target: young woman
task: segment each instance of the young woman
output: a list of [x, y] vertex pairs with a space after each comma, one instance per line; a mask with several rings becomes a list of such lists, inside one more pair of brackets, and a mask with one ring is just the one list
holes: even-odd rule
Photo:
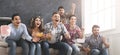
[[30, 43], [30, 51], [29, 55], [41, 55], [41, 47], [40, 43], [42, 40], [44, 35], [43, 32], [44, 31], [42, 23], [42, 18], [39, 16], [38, 16], [34, 18], [33, 17], [31, 21], [30, 28], [28, 28], [29, 33], [32, 37], [34, 41], [35, 39], [35, 42]]

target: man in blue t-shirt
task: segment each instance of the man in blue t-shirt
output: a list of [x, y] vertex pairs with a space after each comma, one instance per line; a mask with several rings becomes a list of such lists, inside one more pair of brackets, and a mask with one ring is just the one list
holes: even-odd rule
[[[32, 40], [31, 36], [29, 36], [28, 32], [27, 32], [27, 29], [25, 24], [21, 23], [21, 19], [19, 14], [15, 14], [12, 16], [12, 23], [11, 23], [8, 25], [9, 26], [11, 31], [10, 31], [10, 36], [9, 36], [6, 38], [6, 41], [8, 43], [8, 46], [11, 48], [9, 49], [9, 55], [16, 55], [16, 48], [17, 46], [21, 46], [23, 50], [23, 53], [22, 53], [23, 55], [28, 55], [28, 52], [29, 52], [29, 46], [27, 42], [32, 42], [32, 41], [34, 42], [34, 40]], [[23, 35], [23, 38], [22, 38]], [[24, 39], [23, 38], [24, 38]]]

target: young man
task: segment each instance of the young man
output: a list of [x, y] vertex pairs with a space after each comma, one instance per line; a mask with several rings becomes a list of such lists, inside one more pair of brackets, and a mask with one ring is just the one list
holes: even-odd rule
[[[31, 35], [30, 37], [27, 31], [26, 25], [22, 23], [21, 24], [21, 19], [19, 14], [13, 14], [12, 19], [12, 23], [11, 23], [7, 26], [9, 26], [11, 31], [10, 34], [11, 35], [6, 38], [6, 42], [7, 42], [10, 48], [9, 51], [9, 55], [16, 55], [16, 48], [17, 46], [21, 46], [23, 50], [23, 55], [28, 55], [29, 49], [28, 43], [26, 42], [30, 41], [30, 42], [35, 40], [32, 40]], [[26, 38], [24, 39], [22, 39], [22, 36], [24, 35], [24, 37], [23, 38]]]
[[65, 24], [65, 26], [71, 37], [70, 39], [64, 39], [65, 42], [69, 44], [72, 48], [73, 49], [72, 54], [73, 55], [79, 55], [80, 53], [80, 49], [78, 45], [76, 43], [77, 38], [78, 39], [82, 39], [83, 38], [82, 33], [80, 27], [76, 24], [77, 18], [75, 15], [71, 15], [69, 18], [69, 24]]
[[64, 25], [65, 24], [67, 23], [68, 25], [69, 19], [69, 18], [72, 14], [73, 16], [75, 12], [76, 4], [74, 3], [72, 3], [72, 8], [70, 12], [69, 13], [65, 13], [65, 10], [63, 6], [59, 6], [58, 8], [58, 12], [60, 15], [61, 21]]
[[[85, 51], [90, 53], [90, 55], [108, 55], [106, 47], [107, 48], [109, 48], [109, 44], [108, 44], [106, 39], [104, 38], [106, 37], [104, 37], [99, 34], [99, 29], [101, 28], [97, 25], [93, 25], [92, 30], [92, 32], [93, 34], [85, 40], [85, 43], [83, 48]], [[104, 44], [105, 47], [103, 47]]]
[[42, 43], [43, 48], [42, 46], [43, 50], [43, 54], [46, 55], [50, 55], [49, 52], [49, 48], [52, 48], [60, 50], [59, 51], [59, 55], [67, 55], [67, 52], [70, 52], [71, 55], [71, 52], [69, 48], [70, 46], [66, 43], [60, 41], [61, 36], [62, 34], [65, 35], [65, 38], [68, 39], [70, 38], [70, 36], [67, 31], [64, 25], [64, 23], [63, 25], [60, 21], [60, 16], [57, 12], [53, 12], [52, 17], [52, 22], [47, 23], [45, 26], [45, 30], [46, 38], [49, 38], [49, 40], [45, 42]]

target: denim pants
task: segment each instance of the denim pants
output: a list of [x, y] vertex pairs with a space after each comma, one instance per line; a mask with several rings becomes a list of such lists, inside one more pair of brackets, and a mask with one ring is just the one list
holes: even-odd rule
[[50, 55], [49, 51], [49, 47], [50, 48], [58, 49], [59, 51], [59, 55], [67, 55], [67, 54], [69, 50], [68, 45], [69, 47], [69, 45], [63, 42], [57, 42], [53, 44], [47, 43], [49, 42], [44, 41], [43, 43], [42, 41], [42, 47], [43, 55]]
[[28, 41], [22, 39], [15, 41], [17, 40], [7, 39], [6, 40], [7, 44], [8, 42], [9, 50], [9, 55], [16, 55], [16, 48], [17, 46], [21, 46], [22, 48], [22, 55], [28, 55], [29, 53], [29, 48]]
[[97, 49], [92, 49], [90, 52], [91, 55], [108, 55], [107, 49], [105, 48], [101, 50]]
[[41, 55], [41, 47], [40, 43], [32, 43], [34, 42], [30, 43], [30, 50], [29, 55]]
[[71, 44], [72, 50], [73, 48], [72, 55], [79, 55], [80, 51], [80, 49], [77, 45], [73, 44]]

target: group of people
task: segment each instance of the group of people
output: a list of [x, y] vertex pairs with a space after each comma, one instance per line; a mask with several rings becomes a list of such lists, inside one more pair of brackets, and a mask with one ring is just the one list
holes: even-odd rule
[[[85, 42], [81, 48], [78, 48], [80, 47], [75, 43], [74, 39], [75, 40], [79, 38], [82, 39], [84, 36], [83, 32], [79, 26], [77, 25], [76, 24], [77, 18], [72, 11], [70, 15], [66, 14], [65, 15], [64, 7], [60, 6], [58, 9], [58, 12], [53, 12], [52, 17], [51, 16], [52, 21], [43, 25], [43, 21], [41, 17], [40, 16], [34, 17], [31, 20], [30, 27], [26, 27], [26, 25], [22, 23], [21, 24], [21, 19], [19, 14], [14, 14], [12, 17], [12, 23], [11, 23], [8, 25], [10, 28], [11, 29], [10, 36], [9, 35], [6, 39], [6, 43], [7, 42], [10, 48], [9, 51], [9, 55], [16, 55], [16, 48], [17, 46], [21, 46], [23, 50], [22, 54], [25, 55], [50, 55], [49, 51], [49, 47], [50, 48], [58, 49], [59, 51], [59, 55], [79, 55], [81, 49], [82, 48], [86, 53], [90, 53], [90, 55], [107, 55], [106, 48], [110, 47], [109, 46], [109, 45], [104, 37], [99, 34], [99, 28], [101, 28], [97, 25], [94, 25], [92, 28], [92, 30], [93, 34], [88, 38], [85, 41]], [[103, 48], [103, 43], [105, 46], [105, 48]]]

